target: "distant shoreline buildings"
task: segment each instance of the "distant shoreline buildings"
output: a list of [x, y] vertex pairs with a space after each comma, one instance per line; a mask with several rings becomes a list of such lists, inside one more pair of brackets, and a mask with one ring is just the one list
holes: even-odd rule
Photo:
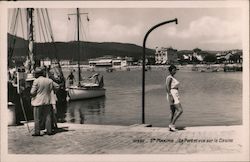
[[[146, 65], [159, 65], [180, 64], [180, 65], [195, 64], [242, 64], [243, 60], [243, 54], [242, 50], [237, 49], [235, 50], [231, 50], [215, 52], [211, 52], [203, 51], [197, 48], [193, 50], [187, 50], [179, 51], [171, 47], [155, 47], [155, 55], [146, 56]], [[136, 65], [142, 65], [142, 59], [136, 60], [135, 58], [126, 56], [125, 57], [106, 55], [102, 57], [92, 58], [85, 61], [81, 61], [80, 64], [88, 66], [91, 68], [119, 68]], [[39, 60], [37, 60], [37, 65], [45, 66], [49, 66], [53, 67], [58, 65], [58, 62], [55, 58], [50, 58], [46, 57]], [[61, 66], [73, 66], [77, 64], [77, 60], [61, 59], [59, 62]], [[22, 56], [17, 58], [13, 58], [14, 66], [22, 66], [25, 61], [25, 57]]]
[[175, 64], [202, 64], [206, 63], [223, 64], [237, 63], [241, 64], [243, 60], [243, 57], [242, 50], [232, 50], [217, 52], [216, 54], [212, 54], [197, 48], [192, 51], [182, 53], [171, 47], [166, 48], [164, 47], [158, 48], [160, 47], [156, 47], [155, 50], [155, 63], [156, 65]]
[[[91, 68], [120, 68], [130, 66], [132, 66], [134, 61], [132, 57], [115, 57], [108, 55], [105, 56], [91, 59], [90, 59], [87, 61], [81, 61], [80, 64], [83, 65], [88, 65], [90, 69]], [[48, 66], [54, 67], [52, 66], [57, 66], [58, 63], [56, 59], [51, 59], [47, 57], [48, 58], [41, 59], [40, 61], [40, 65], [50, 67]], [[77, 64], [77, 61], [69, 60], [60, 60], [60, 65], [64, 66], [75, 65]]]
[[98, 67], [109, 68], [116, 68], [129, 66], [133, 65], [133, 58], [131, 57], [118, 57], [108, 56], [104, 56], [102, 57], [95, 58], [93, 59], [89, 59], [89, 66], [92, 68]]

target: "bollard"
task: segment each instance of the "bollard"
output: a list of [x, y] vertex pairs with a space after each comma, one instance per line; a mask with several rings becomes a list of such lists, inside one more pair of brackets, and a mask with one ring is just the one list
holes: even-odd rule
[[11, 102], [8, 102], [8, 126], [12, 126], [16, 125], [16, 117], [15, 108], [15, 104]]

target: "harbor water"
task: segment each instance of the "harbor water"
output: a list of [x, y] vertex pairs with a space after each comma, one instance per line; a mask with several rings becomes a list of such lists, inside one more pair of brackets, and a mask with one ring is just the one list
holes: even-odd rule
[[[177, 122], [176, 126], [208, 126], [231, 125], [242, 124], [242, 72], [205, 72], [203, 73], [195, 71], [181, 69], [181, 70], [177, 72], [176, 77], [180, 82], [180, 97], [184, 112]], [[83, 100], [69, 102], [66, 117], [67, 122], [87, 124], [129, 125], [141, 123], [142, 109], [142, 72], [139, 68], [138, 70], [124, 71], [116, 71], [109, 73], [105, 71], [100, 71], [99, 73], [104, 76], [104, 86], [106, 89], [106, 97]], [[169, 105], [166, 99], [165, 84], [165, 78], [168, 73], [166, 69], [159, 68], [157, 69], [153, 69], [146, 72], [146, 80], [145, 85], [146, 89], [145, 98], [145, 122], [153, 126], [164, 127], [168, 126], [170, 118], [170, 112]], [[82, 76], [87, 77], [89, 76], [94, 72], [83, 71]], [[69, 70], [65, 70], [63, 74], [67, 77]], [[78, 74], [75, 71], [75, 76]]]

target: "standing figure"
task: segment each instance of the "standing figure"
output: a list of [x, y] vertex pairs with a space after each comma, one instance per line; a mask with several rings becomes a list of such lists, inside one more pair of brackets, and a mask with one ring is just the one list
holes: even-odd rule
[[57, 124], [57, 120], [56, 116], [57, 112], [56, 101], [57, 103], [57, 97], [53, 89], [51, 92], [51, 98], [52, 112], [52, 129], [54, 130], [58, 128]]
[[72, 71], [71, 71], [68, 77], [67, 76], [67, 80], [69, 80], [69, 86], [72, 86], [74, 84], [75, 78]]
[[58, 122], [62, 123], [66, 122], [65, 117], [66, 117], [67, 105], [67, 92], [65, 88], [65, 80], [63, 76], [61, 75], [59, 75], [59, 76], [55, 78], [55, 82], [59, 85], [59, 89], [56, 91], [56, 95], [57, 99], [56, 104], [57, 111], [56, 115], [57, 119]]
[[36, 68], [35, 73], [37, 78], [34, 81], [30, 92], [32, 97], [31, 102], [32, 107], [33, 105], [34, 111], [35, 133], [31, 136], [40, 136], [40, 130], [46, 129], [48, 135], [52, 135], [53, 134], [52, 129], [52, 119], [51, 96], [51, 91], [54, 89], [58, 89], [59, 85], [51, 80], [51, 79], [45, 77], [45, 73], [44, 69], [40, 68]]
[[173, 65], [170, 65], [170, 67], [168, 69], [170, 73], [171, 74], [167, 76], [166, 80], [166, 84], [167, 98], [170, 105], [171, 113], [171, 118], [169, 126], [170, 131], [176, 131], [175, 124], [176, 121], [180, 116], [183, 112], [183, 110], [180, 102], [178, 88], [180, 83], [179, 82], [174, 76], [179, 69], [175, 68], [177, 67]]
[[[57, 99], [56, 92], [57, 91], [53, 90], [51, 92], [51, 97], [52, 113], [52, 127], [54, 130], [58, 128], [57, 125], [57, 117], [56, 119], [57, 109], [56, 105]], [[49, 68], [48, 73], [47, 73], [49, 78], [53, 80], [53, 81], [57, 83], [55, 77], [54, 73], [51, 69], [49, 65]]]

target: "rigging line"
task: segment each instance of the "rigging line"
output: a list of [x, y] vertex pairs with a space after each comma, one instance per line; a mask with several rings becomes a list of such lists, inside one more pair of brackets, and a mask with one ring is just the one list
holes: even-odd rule
[[22, 12], [21, 11], [23, 10], [20, 10], [20, 15], [19, 13], [20, 17], [21, 25], [22, 33], [23, 39], [24, 37], [24, 28], [22, 16]]
[[18, 7], [17, 12], [15, 18], [14, 29], [13, 33], [14, 35], [14, 39], [12, 44], [12, 48], [10, 48], [9, 53], [10, 51], [10, 55], [7, 56], [9, 56], [8, 59], [11, 59], [13, 57], [14, 49], [16, 42], [17, 28], [18, 27], [16, 27], [18, 23], [18, 19], [16, 18], [18, 18], [18, 14], [20, 9]]
[[55, 54], [56, 58], [58, 61], [59, 66], [60, 66], [59, 62], [59, 58], [57, 54], [58, 51], [57, 50], [54, 39], [52, 28], [49, 16], [48, 11], [46, 8], [45, 10], [48, 22], [48, 27], [50, 34], [51, 39], [53, 44], [56, 51]]
[[16, 19], [16, 23], [14, 29], [14, 34], [16, 37], [17, 34], [17, 30], [18, 32], [17, 28], [18, 30], [19, 19], [18, 20], [20, 9], [19, 7], [17, 12]]
[[[46, 11], [48, 10], [46, 9], [42, 9], [40, 10], [43, 10], [43, 14], [44, 12], [44, 10], [45, 10], [46, 16], [45, 14], [44, 22], [45, 20], [44, 24], [46, 27], [46, 29], [48, 33], [48, 41], [49, 43], [51, 38], [51, 42], [54, 42], [54, 40], [52, 36], [51, 37], [51, 32], [50, 27], [48, 15]], [[50, 54], [50, 51], [48, 47], [47, 52], [49, 57], [50, 56], [50, 59], [52, 63], [52, 56]], [[56, 49], [55, 51], [57, 51]], [[53, 43], [52, 44], [53, 46]]]
[[[43, 36], [44, 37], [44, 41], [46, 41], [45, 38], [44, 34], [42, 36], [42, 33], [43, 33], [43, 29], [41, 25], [41, 21], [39, 11], [37, 8], [36, 13], [37, 11], [37, 16], [38, 30], [41, 43], [42, 41], [42, 37]], [[41, 52], [43, 55], [44, 51], [43, 49], [45, 48], [41, 47]], [[43, 46], [43, 44], [40, 45]]]
[[28, 124], [28, 120], [24, 107], [24, 105], [22, 97], [20, 95], [20, 103], [22, 110], [26, 123], [27, 128], [29, 133], [31, 133], [31, 131]]
[[[23, 17], [22, 16], [26, 14], [22, 14], [22, 9], [20, 9], [20, 15], [21, 25], [23, 38], [25, 39], [24, 28]], [[28, 48], [23, 48], [26, 49], [27, 54], [28, 52]], [[25, 45], [29, 46], [28, 45], [28, 44]], [[26, 43], [26, 39], [25, 42]]]
[[58, 50], [56, 44], [55, 44], [53, 35], [52, 28], [50, 21], [49, 15], [47, 9], [45, 9], [48, 21], [49, 26], [51, 33], [51, 35], [52, 43], [55, 49], [55, 55], [59, 69], [59, 71], [64, 80], [65, 82], [65, 80], [62, 70], [60, 63], [60, 60], [58, 56]]
[[[8, 24], [8, 30], [9, 34], [11, 31], [11, 27], [13, 23], [13, 18], [12, 20], [13, 15], [9, 10], [8, 17], [8, 21], [9, 19]], [[14, 11], [13, 10], [13, 12], [14, 12]]]
[[54, 42], [54, 38], [51, 24], [50, 19], [48, 14], [48, 10], [46, 8], [45, 10], [48, 22], [49, 28], [48, 26], [49, 30], [49, 31], [51, 35], [50, 34], [52, 41], [53, 42]]
[[41, 41], [42, 41], [41, 30], [40, 22], [39, 17], [39, 12], [40, 11], [36, 10], [37, 14], [37, 18], [38, 28], [38, 32], [40, 40]]
[[[16, 20], [15, 17], [17, 10], [18, 9], [14, 9], [13, 14], [10, 16], [12, 17], [11, 20], [12, 20], [10, 25], [9, 28], [9, 33], [14, 35], [14, 30], [13, 32], [14, 25]], [[11, 41], [12, 43], [11, 39], [8, 39], [8, 42], [11, 46]]]
[[89, 28], [90, 24], [89, 22], [90, 22], [89, 16], [87, 14], [87, 36], [89, 41], [90, 39], [90, 26]]
[[[16, 13], [16, 9], [15, 8], [11, 16], [11, 23], [9, 27], [9, 33], [12, 34], [13, 34], [12, 29], [14, 25], [15, 21], [15, 16], [13, 15], [17, 15], [14, 13]], [[8, 36], [8, 62], [12, 56], [10, 56], [12, 52], [11, 52], [13, 47], [11, 47], [12, 43], [12, 42], [11, 38], [10, 40]]]
[[77, 39], [77, 22], [76, 20], [75, 25], [76, 28], [74, 28], [74, 32], [73, 41], [76, 41]]
[[45, 29], [45, 32], [48, 39], [48, 43], [49, 42], [49, 38], [50, 38], [47, 27], [46, 22], [44, 15], [44, 13], [42, 9], [41, 10], [42, 16]]
[[19, 9], [20, 8], [16, 9], [16, 11], [14, 15], [13, 14], [14, 18], [13, 17], [14, 20], [11, 32], [12, 32], [13, 36], [14, 35], [15, 29], [16, 27], [18, 14]]
[[[38, 22], [40, 22], [40, 26], [39, 26], [42, 32], [42, 35], [44, 39], [44, 42], [46, 42], [46, 38], [45, 34], [42, 23], [41, 16], [39, 10], [37, 10], [38, 16]], [[42, 40], [41, 39], [41, 41], [42, 41]]]
[[11, 30], [13, 30], [12, 33], [15, 37], [17, 33], [18, 17], [19, 9], [20, 8], [18, 8], [15, 15], [14, 20], [15, 20], [13, 25], [13, 29]]
[[[44, 43], [45, 44], [41, 44], [41, 46], [45, 45], [43, 46], [45, 47], [46, 42], [50, 42], [49, 36], [47, 35], [49, 35], [47, 31], [46, 24], [46, 23], [42, 9], [41, 8], [39, 13], [40, 23], [40, 27], [42, 31], [44, 39]], [[49, 49], [47, 49], [48, 55], [46, 56], [50, 56], [49, 51]], [[43, 19], [41, 18], [43, 15]]]
[[9, 30], [9, 34], [10, 32], [12, 35], [13, 31], [12, 32], [15, 21], [15, 17], [17, 9], [14, 9], [13, 14], [12, 12], [11, 19], [10, 18], [11, 22], [9, 25], [9, 29], [8, 27]]
[[[84, 50], [85, 48], [83, 47], [84, 46], [84, 36], [83, 36], [83, 32], [81, 27], [81, 17], [79, 16], [79, 22], [80, 22], [79, 27], [80, 30], [79, 31], [80, 36], [82, 36], [82, 43], [81, 42], [79, 42], [80, 44], [79, 44], [79, 50], [81, 50], [79, 51], [80, 52], [80, 55], [82, 53], [82, 49], [83, 49], [83, 56], [85, 54], [85, 51]], [[81, 45], [82, 44], [82, 45]], [[84, 57], [83, 57], [84, 58]]]
[[84, 39], [84, 35], [87, 40], [87, 36], [85, 30], [84, 32], [84, 27], [81, 17], [80, 18], [80, 24], [82, 28], [81, 27], [82, 31], [81, 29], [82, 35], [83, 40]]
[[[83, 42], [85, 41], [83, 41], [82, 50], [83, 48], [83, 56], [86, 56], [83, 58], [86, 58], [87, 48], [87, 41]], [[80, 25], [82, 26], [81, 30], [82, 28], [81, 32], [83, 40], [84, 39], [84, 36], [82, 35], [85, 35], [85, 39], [87, 40], [87, 36], [85, 32], [84, 33], [84, 28], [81, 17], [80, 18]]]

